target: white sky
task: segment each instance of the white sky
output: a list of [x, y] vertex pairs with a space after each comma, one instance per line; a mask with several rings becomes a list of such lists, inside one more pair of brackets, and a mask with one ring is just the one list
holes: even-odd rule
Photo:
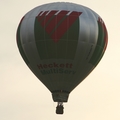
[[51, 94], [44, 86], [32, 73], [23, 61], [19, 53], [16, 43], [16, 30], [20, 20], [24, 14], [33, 8], [42, 4], [47, 3], [53, 2], [55, 1], [44, 0], [41, 3], [41, 0], [36, 0], [32, 1], [28, 0], [0, 0], [0, 42], [1, 40], [0, 49], [0, 57], [1, 55], [0, 62], [0, 120], [120, 120], [120, 46], [120, 0], [114, 0], [116, 1], [108, 0], [74, 0], [74, 3], [81, 4], [90, 8], [96, 12], [102, 17], [105, 22], [108, 32], [108, 46], [103, 58], [99, 64], [93, 72], [70, 94], [69, 101], [64, 105], [65, 109], [64, 111], [64, 115], [55, 115], [56, 102], [55, 104], [52, 99]]

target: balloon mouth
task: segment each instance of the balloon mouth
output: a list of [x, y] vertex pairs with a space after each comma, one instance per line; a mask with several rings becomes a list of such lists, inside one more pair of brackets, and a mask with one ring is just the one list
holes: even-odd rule
[[54, 102], [67, 102], [68, 100], [69, 94], [70, 92], [62, 90], [54, 90], [56, 91], [52, 91], [52, 97]]

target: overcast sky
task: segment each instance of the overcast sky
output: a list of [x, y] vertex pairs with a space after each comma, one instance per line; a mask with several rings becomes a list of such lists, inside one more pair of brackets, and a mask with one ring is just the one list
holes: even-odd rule
[[53, 2], [55, 1], [46, 0], [40, 1], [42, 0], [1, 0], [0, 3], [0, 58], [0, 116], [0, 120], [120, 120], [120, 6], [120, 0], [114, 0], [116, 1], [108, 0], [74, 0], [74, 3], [81, 4], [90, 8], [96, 12], [101, 16], [105, 23], [108, 31], [108, 44], [106, 52], [103, 58], [99, 64], [89, 76], [71, 93], [68, 102], [64, 105], [65, 109], [64, 111], [64, 115], [55, 115], [56, 102], [55, 104], [52, 99], [51, 94], [48, 90], [32, 73], [26, 65], [20, 55], [16, 43], [16, 32], [19, 22], [23, 15], [33, 8], [42, 4], [47, 3]]

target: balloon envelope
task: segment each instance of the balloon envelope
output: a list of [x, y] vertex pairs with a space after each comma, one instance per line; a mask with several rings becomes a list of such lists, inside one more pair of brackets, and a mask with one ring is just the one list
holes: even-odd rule
[[31, 70], [46, 87], [51, 91], [54, 101], [57, 102], [61, 101], [63, 102], [67, 102], [69, 93], [82, 81], [83, 81], [88, 74], [94, 69], [102, 57], [105, 51], [107, 44], [107, 31], [104, 23], [100, 16], [90, 9], [81, 5], [70, 3], [59, 2], [57, 3], [51, 3], [39, 6], [33, 9], [26, 14], [22, 19], [18, 27], [17, 34], [17, 44], [20, 52], [23, 58], [27, 65]]

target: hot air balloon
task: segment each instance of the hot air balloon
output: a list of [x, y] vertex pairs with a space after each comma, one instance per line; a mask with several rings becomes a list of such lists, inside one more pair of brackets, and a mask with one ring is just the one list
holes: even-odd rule
[[87, 77], [100, 61], [106, 49], [108, 38], [107, 31], [104, 23], [101, 17], [96, 13], [92, 10], [84, 6], [73, 3], [63, 2], [58, 2], [54, 3], [50, 3], [39, 6], [33, 9], [24, 15], [24, 16], [21, 20], [17, 30], [17, 44], [21, 55], [27, 65], [30, 69], [36, 76], [48, 89], [52, 94], [53, 101], [58, 103], [56, 111], [57, 114], [63, 114], [63, 102], [67, 102], [69, 95], [73, 89]]

